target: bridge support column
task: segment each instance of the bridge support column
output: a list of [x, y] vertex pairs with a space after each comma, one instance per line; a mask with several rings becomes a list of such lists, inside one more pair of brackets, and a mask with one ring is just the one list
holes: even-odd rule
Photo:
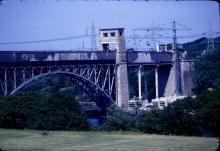
[[181, 71], [181, 73], [180, 71], [181, 76], [180, 78], [181, 82], [182, 86], [181, 84], [182, 95], [188, 96], [186, 95], [192, 95], [192, 77], [191, 73], [193, 66], [193, 62], [189, 60], [183, 60], [180, 62], [181, 68], [180, 66]]
[[126, 52], [117, 52], [116, 55], [117, 72], [116, 73], [116, 91], [117, 105], [125, 109], [128, 107], [129, 96], [128, 85], [128, 80], [127, 63], [127, 56]]
[[142, 98], [142, 91], [141, 86], [142, 88], [141, 81], [141, 70], [142, 66], [139, 66], [138, 71], [138, 88], [139, 100], [143, 99]]
[[156, 88], [155, 94], [156, 92], [156, 98], [160, 97], [159, 96], [158, 82], [158, 66], [156, 66], [155, 71], [155, 90]]
[[144, 100], [148, 100], [148, 87], [147, 74], [145, 72], [144, 77]]

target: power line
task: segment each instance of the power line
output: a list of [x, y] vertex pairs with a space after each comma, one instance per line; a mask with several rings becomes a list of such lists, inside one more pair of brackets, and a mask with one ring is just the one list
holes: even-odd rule
[[[178, 40], [180, 38], [190, 38], [204, 36], [208, 34], [206, 33], [200, 33], [202, 34], [198, 34], [188, 35], [178, 36]], [[154, 38], [159, 39], [169, 39], [174, 37], [169, 36], [165, 36], [161, 34], [158, 36]], [[134, 38], [138, 39], [151, 39], [151, 37], [141, 36], [137, 36]], [[128, 36], [125, 38], [133, 38], [135, 37], [133, 36]]]
[[20, 44], [35, 43], [40, 43], [49, 42], [58, 41], [62, 41], [75, 39], [84, 38], [88, 36], [82, 35], [81, 36], [77, 36], [67, 37], [57, 38], [51, 39], [39, 40], [25, 41], [11, 42], [0, 42], [0, 45], [5, 45], [16, 44]]

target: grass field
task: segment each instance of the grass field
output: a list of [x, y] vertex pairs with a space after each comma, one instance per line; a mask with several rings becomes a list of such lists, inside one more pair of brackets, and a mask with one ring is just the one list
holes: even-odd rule
[[8, 151], [213, 151], [217, 148], [218, 142], [217, 138], [190, 137], [176, 136], [151, 135], [147, 134], [126, 132], [83, 132], [61, 131], [54, 131], [47, 133], [41, 131], [23, 130], [12, 130], [0, 129], [0, 149]]

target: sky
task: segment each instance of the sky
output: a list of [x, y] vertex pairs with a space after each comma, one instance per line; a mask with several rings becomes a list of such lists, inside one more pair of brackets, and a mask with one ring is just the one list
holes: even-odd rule
[[[172, 43], [172, 31], [170, 30], [172, 21], [176, 21], [177, 35], [177, 39], [179, 43], [183, 43], [189, 41], [199, 38], [203, 36], [207, 36], [208, 31], [212, 31], [213, 35], [217, 37], [216, 33], [220, 30], [219, 4], [214, 1], [131, 1], [127, 0], [117, 1], [89, 0], [91, 1], [75, 0], [65, 0], [61, 1], [51, 0], [25, 0], [21, 1], [17, 0], [9, 0], [7, 1], [3, 1], [0, 7], [0, 50], [79, 50], [89, 48], [91, 45], [91, 37], [89, 36], [83, 38], [78, 36], [85, 36], [87, 30], [87, 35], [90, 35], [92, 23], [93, 21], [96, 28], [96, 33], [98, 36], [100, 28], [116, 28], [120, 27], [125, 28], [126, 42], [127, 48], [134, 47], [134, 41], [132, 37], [133, 33], [133, 29], [141, 27], [149, 28], [152, 27], [160, 27], [164, 29], [159, 31], [154, 31], [155, 41], [159, 43]], [[136, 31], [139, 36], [147, 36], [147, 39], [140, 39], [136, 41], [137, 47], [148, 47], [145, 45], [153, 40], [152, 32], [141, 30], [143, 31]], [[53, 41], [41, 42], [23, 43], [13, 44], [17, 42], [26, 42], [46, 40], [52, 40]], [[68, 38], [65, 40], [60, 40], [60, 38]], [[97, 48], [99, 42], [97, 37]]]

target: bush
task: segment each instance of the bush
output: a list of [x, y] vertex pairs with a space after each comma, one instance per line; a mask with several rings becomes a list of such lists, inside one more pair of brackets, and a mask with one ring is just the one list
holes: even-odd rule
[[5, 128], [11, 128], [22, 129], [28, 126], [26, 122], [28, 119], [29, 118], [35, 115], [34, 110], [39, 104], [39, 103], [41, 100], [40, 96], [34, 93], [19, 93], [21, 94], [12, 95], [5, 97], [0, 98], [0, 127]]
[[136, 119], [137, 129], [145, 133], [159, 133], [161, 132], [161, 128], [159, 120], [159, 116], [161, 115], [160, 112], [162, 111], [158, 110], [152, 110], [150, 111], [145, 111], [138, 115]]
[[38, 94], [32, 93], [22, 93], [14, 95], [3, 97], [0, 101], [0, 127], [5, 128], [12, 128], [23, 129], [25, 128], [30, 129], [53, 130], [89, 130], [89, 125], [85, 117], [81, 115], [80, 106], [79, 104], [71, 95], [63, 93], [54, 93], [45, 98], [41, 98]]
[[89, 126], [86, 120], [86, 118], [81, 115], [80, 107], [79, 103], [75, 100], [75, 98], [68, 94], [64, 93], [59, 93], [57, 92], [52, 94], [44, 101], [42, 101], [37, 110], [38, 110], [36, 115], [29, 119], [28, 123], [29, 121], [31, 127], [30, 128], [36, 129], [57, 130], [88, 130]]
[[220, 90], [213, 90], [211, 91], [203, 91], [197, 98], [197, 111], [198, 119], [200, 120], [200, 124], [204, 130], [209, 131], [211, 130], [214, 134], [216, 136], [220, 136], [220, 129], [219, 131], [220, 123]]
[[219, 136], [220, 132], [219, 133], [220, 122], [219, 124], [220, 118], [220, 90], [214, 90], [212, 91], [205, 91], [201, 93], [198, 97], [194, 99], [190, 97], [185, 98], [177, 101], [171, 104], [163, 110], [159, 110], [143, 111], [140, 115], [136, 117], [137, 121], [136, 122], [137, 128], [141, 131], [148, 133], [170, 134], [175, 135], [205, 135], [206, 132], [212, 132], [215, 136]]
[[125, 131], [134, 130], [135, 128], [135, 122], [133, 118], [127, 113], [123, 111], [119, 108], [115, 106], [111, 105], [113, 106], [110, 106], [107, 110], [107, 117], [103, 125], [103, 129], [109, 131], [120, 130]]
[[201, 135], [201, 134], [198, 128], [199, 128], [197, 119], [196, 118], [196, 100], [191, 98], [192, 97], [188, 97], [181, 100], [179, 100], [169, 105], [168, 107], [161, 111], [160, 119], [159, 119], [161, 124], [162, 130], [162, 132], [166, 134], [185, 135]]
[[193, 91], [197, 94], [198, 94], [205, 90], [209, 88], [218, 89], [220, 89], [220, 50], [215, 50], [217, 51], [210, 52], [198, 58], [198, 61], [196, 62], [195, 63], [194, 69], [192, 74], [193, 86]]

